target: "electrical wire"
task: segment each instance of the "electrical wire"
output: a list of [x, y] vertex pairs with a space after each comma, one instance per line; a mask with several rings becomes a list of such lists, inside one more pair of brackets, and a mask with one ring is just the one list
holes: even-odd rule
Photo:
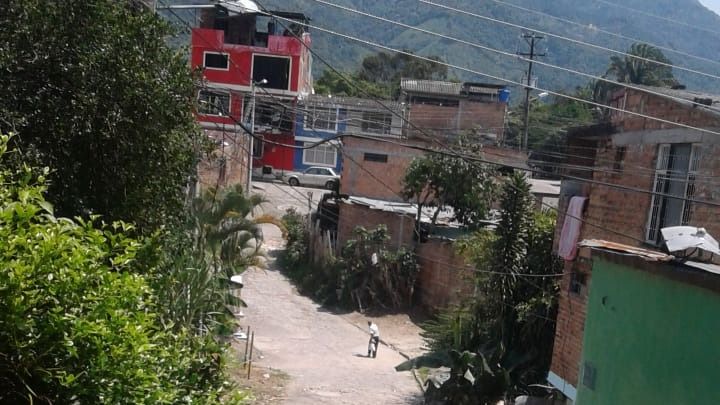
[[437, 3], [427, 0], [418, 0], [419, 2], [447, 10], [481, 19], [516, 28], [530, 31], [569, 42], [579, 45], [593, 48], [620, 55], [645, 62], [668, 67], [720, 80], [720, 76], [703, 72], [701, 71], [651, 59], [625, 52], [619, 51], [613, 49], [552, 33], [498, 19]]
[[713, 30], [680, 21], [670, 18], [662, 16], [657, 15], [646, 11], [640, 10], [624, 5], [612, 2], [605, 0], [595, 0], [596, 1], [608, 5], [630, 11], [674, 24], [683, 26], [710, 33], [717, 35], [720, 35], [720, 31]]
[[[531, 59], [527, 57], [513, 53], [504, 51], [483, 45], [425, 29], [385, 18], [323, 0], [311, 0], [313, 1], [343, 10], [349, 12], [361, 15], [391, 24], [451, 41], [456, 42], [479, 49], [499, 54], [507, 57], [516, 58], [526, 62], [531, 62], [535, 64], [596, 80], [641, 92], [689, 103], [695, 106], [707, 107], [706, 105], [679, 97], [659, 92], [646, 88], [624, 83], [604, 77], [587, 73], [535, 59]], [[720, 76], [711, 76], [715, 78], [720, 79]]]
[[695, 55], [686, 52], [650, 42], [649, 41], [627, 36], [591, 25], [585, 24], [565, 18], [560, 17], [541, 11], [528, 8], [508, 2], [500, 0], [489, 0], [499, 4], [511, 8], [552, 19], [558, 21], [585, 29], [590, 32], [599, 32], [606, 35], [633, 42], [634, 43], [644, 43], [664, 51], [675, 53], [682, 56], [691, 58], [706, 62], [720, 65], [720, 61], [714, 60], [708, 58]]
[[[307, 27], [371, 46], [423, 60], [433, 63], [464, 71], [495, 80], [515, 85], [527, 87], [527, 85], [513, 80], [502, 77], [489, 74], [464, 67], [437, 60], [380, 44], [330, 30], [314, 25], [303, 23], [296, 23]], [[651, 116], [637, 112], [632, 111], [610, 106], [569, 95], [559, 92], [534, 86], [530, 88], [543, 92], [567, 99], [591, 105], [605, 109], [643, 118], [670, 125], [694, 130], [701, 132], [720, 136], [720, 132], [710, 130]], [[272, 16], [278, 19], [291, 21], [293, 20], [273, 15]]]

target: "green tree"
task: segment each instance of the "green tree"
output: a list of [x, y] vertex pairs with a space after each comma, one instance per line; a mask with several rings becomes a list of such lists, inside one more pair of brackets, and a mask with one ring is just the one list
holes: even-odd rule
[[194, 99], [192, 74], [183, 55], [168, 48], [163, 40], [171, 33], [170, 27], [150, 11], [127, 6], [127, 1], [99, 0], [78, 1], [52, 0], [16, 0], [3, 5], [0, 22], [0, 86], [6, 93], [0, 100], [0, 130], [8, 128], [17, 134], [14, 147], [24, 153], [24, 160], [32, 159], [36, 164], [54, 168], [49, 177], [49, 198], [61, 216], [99, 214], [109, 221], [120, 219], [136, 223], [141, 232], [151, 231], [162, 225], [180, 221], [184, 199], [183, 190], [196, 163], [199, 137], [192, 114]]
[[434, 350], [431, 354], [402, 364], [397, 369], [427, 366], [445, 366], [451, 368], [449, 381], [436, 383], [426, 396], [450, 403], [473, 404], [495, 403], [504, 396], [509, 397], [523, 393], [533, 393], [535, 384], [543, 384], [550, 363], [555, 327], [554, 323], [557, 307], [557, 277], [561, 272], [560, 262], [552, 253], [555, 217], [547, 213], [533, 213], [529, 186], [522, 174], [516, 173], [506, 180], [501, 200], [502, 219], [495, 232], [482, 231], [459, 243], [458, 250], [472, 262], [477, 270], [477, 292], [473, 299], [457, 308], [451, 308], [425, 327], [429, 347]]
[[[385, 86], [381, 85], [365, 80], [359, 78], [357, 73], [344, 73], [341, 75], [329, 69], [325, 69], [322, 74], [314, 83], [314, 90], [317, 94], [339, 96], [367, 98], [372, 97], [384, 99], [390, 98], [390, 90]], [[348, 83], [349, 80], [352, 84]]]
[[[671, 86], [677, 83], [670, 66], [660, 65], [628, 56], [623, 57], [617, 56], [612, 56], [610, 60], [610, 64], [607, 70], [606, 75], [614, 78], [619, 82], [645, 85], [652, 86]], [[636, 43], [631, 46], [627, 53], [631, 55], [668, 64], [672, 63], [662, 52], [660, 49], [644, 43]]]
[[218, 190], [212, 187], [204, 191], [202, 196], [194, 200], [191, 212], [195, 223], [193, 231], [195, 250], [199, 254], [206, 256], [208, 263], [215, 268], [217, 272], [229, 276], [244, 271], [248, 266], [259, 264], [258, 260], [262, 255], [261, 251], [262, 233], [259, 225], [263, 223], [278, 223], [278, 227], [283, 225], [268, 216], [251, 217], [262, 203], [267, 202], [262, 196], [258, 195], [245, 196], [241, 185], [237, 185], [228, 189]]
[[425, 207], [434, 207], [434, 212], [432, 216], [432, 224], [436, 223], [439, 214], [445, 207], [453, 207], [455, 219], [470, 229], [475, 229], [481, 226], [481, 221], [486, 219], [494, 193], [494, 186], [491, 169], [459, 157], [449, 156], [435, 153], [431, 153], [422, 157], [414, 159], [408, 169], [403, 180], [403, 196], [417, 205], [417, 224], [424, 212]]
[[[343, 75], [352, 81], [352, 85], [335, 73], [329, 70], [325, 70], [322, 75], [315, 83], [315, 91], [319, 94], [328, 94], [358, 97], [398, 98], [400, 94], [400, 84], [401, 78], [407, 78], [437, 80], [447, 79], [447, 66], [420, 59], [404, 54], [380, 52], [364, 58], [360, 67], [356, 72]], [[440, 57], [431, 55], [430, 59], [441, 61]]]
[[[74, 221], [54, 216], [52, 207], [43, 197], [48, 170], [33, 170], [27, 166], [15, 171], [0, 168], [0, 268], [0, 384], [0, 403], [99, 403], [104, 404], [219, 403], [227, 391], [224, 375], [223, 348], [210, 337], [199, 337], [182, 327], [171, 331], [163, 325], [157, 309], [160, 303], [146, 276], [139, 270], [138, 256], [145, 246], [145, 242], [126, 236], [134, 231], [131, 225], [115, 221], [111, 226], [98, 225], [91, 221]], [[4, 167], [8, 137], [4, 136], [0, 141], [0, 167]], [[37, 179], [33, 173], [42, 173]]]

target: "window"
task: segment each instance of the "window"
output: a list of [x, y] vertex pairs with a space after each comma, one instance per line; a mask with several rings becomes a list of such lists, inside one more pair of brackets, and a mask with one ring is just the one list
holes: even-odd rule
[[582, 273], [576, 272], [571, 273], [571, 278], [569, 286], [569, 292], [575, 294], [582, 294], [585, 288], [586, 284], [586, 275]]
[[362, 131], [367, 133], [387, 135], [391, 133], [392, 116], [388, 113], [374, 112], [363, 112]]
[[384, 154], [370, 153], [364, 153], [364, 161], [378, 162], [383, 163], [387, 163], [388, 159], [388, 155]]
[[210, 69], [225, 70], [229, 70], [229, 55], [225, 54], [209, 52], [204, 52], [204, 67]]
[[200, 90], [198, 98], [198, 113], [201, 114], [207, 115], [228, 116], [230, 111], [230, 93], [219, 91]]
[[[316, 146], [310, 149], [305, 149], [303, 152], [303, 164], [311, 165], [336, 166], [337, 158], [337, 152], [334, 146], [325, 144]], [[309, 146], [313, 143], [305, 143], [304, 146]]]
[[290, 58], [284, 57], [278, 57], [265, 55], [253, 54], [253, 64], [252, 77], [253, 81], [258, 82], [267, 79], [267, 83], [262, 86], [265, 88], [277, 89], [284, 90], [289, 90], [290, 78], [290, 66], [291, 62]]
[[338, 112], [336, 108], [316, 107], [309, 107], [306, 114], [305, 126], [310, 129], [320, 130], [333, 132], [337, 132], [337, 122]]
[[262, 158], [264, 149], [264, 140], [262, 136], [256, 136], [258, 137], [253, 140], [253, 157], [256, 158]]
[[660, 230], [665, 227], [685, 225], [689, 222], [691, 204], [687, 200], [694, 196], [699, 156], [699, 149], [697, 145], [685, 144], [661, 144], [658, 148], [654, 186], [653, 192], [658, 194], [653, 194], [647, 229], [646, 238], [649, 243], [655, 244], [660, 242], [661, 235]]
[[[277, 129], [283, 132], [290, 132], [293, 130], [294, 118], [294, 109], [288, 105], [281, 102], [270, 100], [258, 97], [255, 107], [255, 123], [256, 129], [263, 128]], [[249, 101], [246, 104], [245, 109], [249, 114], [252, 110], [252, 106]]]

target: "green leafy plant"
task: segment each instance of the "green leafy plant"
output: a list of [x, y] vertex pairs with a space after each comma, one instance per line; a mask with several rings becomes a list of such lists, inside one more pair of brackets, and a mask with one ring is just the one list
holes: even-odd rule
[[308, 253], [308, 226], [306, 217], [297, 212], [298, 211], [292, 208], [287, 210], [285, 214], [282, 218], [282, 222], [286, 231], [286, 247], [283, 253], [283, 261], [286, 268], [293, 268], [299, 264], [303, 263]]
[[389, 238], [386, 227], [381, 225], [377, 228], [369, 231], [362, 227], [357, 227], [353, 232], [354, 239], [348, 241], [343, 248], [342, 259], [338, 267], [339, 271], [337, 282], [337, 287], [344, 302], [351, 305], [357, 304], [361, 309], [374, 306], [395, 309], [406, 307], [411, 304], [416, 280], [419, 269], [413, 253], [402, 248], [397, 250], [391, 250], [388, 245]]
[[[559, 261], [552, 252], [555, 217], [547, 213], [533, 211], [528, 185], [523, 175], [516, 173], [509, 177], [503, 187], [501, 202], [501, 220], [495, 232], [482, 231], [458, 242], [458, 251], [474, 264], [478, 271], [476, 276], [477, 288], [473, 299], [455, 308], [450, 308], [425, 325], [425, 337], [432, 354], [431, 359], [447, 359], [441, 365], [452, 368], [451, 377], [447, 382], [440, 382], [426, 394], [426, 398], [445, 403], [485, 403], [518, 394], [526, 394], [535, 392], [534, 385], [543, 383], [549, 366], [555, 329], [554, 320], [557, 308], [557, 275], [562, 271]], [[487, 378], [464, 380], [460, 376], [468, 370], [474, 375], [481, 369]], [[447, 360], [454, 351], [468, 353], [459, 357], [468, 361], [460, 362]], [[405, 365], [429, 365], [425, 358]], [[472, 367], [468, 365], [470, 358], [481, 359], [476, 361]], [[491, 364], [489, 369], [482, 366], [483, 362]]]
[[24, 161], [39, 167], [50, 166], [48, 196], [60, 216], [102, 215], [106, 221], [122, 220], [135, 223], [137, 232], [148, 234], [157, 229], [182, 222], [185, 189], [205, 143], [192, 114], [196, 96], [192, 73], [183, 54], [166, 46], [165, 37], [174, 33], [170, 26], [150, 10], [130, 7], [130, 1], [99, 0], [77, 1], [51, 0], [16, 0], [3, 5], [0, 17], [0, 86], [6, 93], [0, 100], [0, 131], [16, 133], [11, 146], [22, 153], [22, 158], [14, 160], [20, 167]]
[[479, 229], [482, 220], [486, 219], [495, 190], [491, 169], [468, 161], [462, 158], [432, 153], [422, 157], [414, 159], [407, 171], [403, 180], [403, 196], [417, 205], [416, 223], [420, 226], [420, 218], [425, 207], [435, 207], [431, 222], [435, 224], [440, 213], [445, 207], [452, 207], [457, 221], [471, 229]]
[[[126, 236], [134, 231], [132, 225], [119, 222], [108, 225], [99, 224], [96, 219], [75, 221], [54, 216], [52, 207], [44, 198], [46, 177], [49, 171], [24, 167], [15, 171], [0, 168], [0, 268], [0, 373], [0, 403], [96, 403], [119, 404], [192, 403], [220, 403], [231, 388], [224, 380], [224, 347], [211, 336], [201, 337], [185, 328], [172, 328], [163, 324], [158, 299], [147, 275], [155, 272], [154, 268], [139, 270], [138, 255], [147, 246], [145, 241]], [[4, 159], [9, 137], [3, 136], [0, 140], [0, 159]]]

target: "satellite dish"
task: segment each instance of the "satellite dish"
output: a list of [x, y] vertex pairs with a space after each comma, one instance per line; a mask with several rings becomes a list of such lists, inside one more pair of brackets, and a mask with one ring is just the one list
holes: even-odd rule
[[679, 226], [675, 227], [668, 227], [660, 230], [670, 253], [675, 252], [684, 251], [690, 248], [697, 248], [711, 253], [720, 255], [720, 247], [718, 243], [704, 228], [700, 228], [689, 226]]

